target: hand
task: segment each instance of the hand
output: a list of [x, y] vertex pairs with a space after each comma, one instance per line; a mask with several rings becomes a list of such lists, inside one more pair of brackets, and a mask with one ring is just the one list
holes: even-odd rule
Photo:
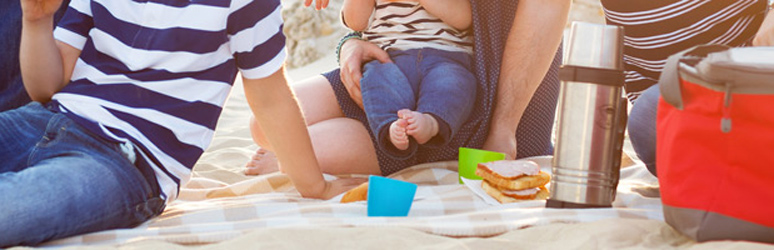
[[516, 158], [517, 152], [517, 143], [515, 135], [515, 132], [511, 132], [506, 130], [499, 129], [492, 129], [489, 133], [482, 149], [490, 151], [505, 153], [506, 155], [506, 160], [511, 160]]
[[[328, 7], [329, 0], [316, 0], [315, 3], [315, 8], [316, 10], [320, 10]], [[304, 5], [308, 8], [311, 4], [313, 0], [305, 0]]]
[[774, 46], [774, 11], [769, 11], [767, 16], [758, 31], [752, 43], [754, 47], [755, 46]]
[[355, 39], [349, 39], [342, 45], [340, 53], [340, 60], [341, 64], [340, 75], [341, 79], [354, 102], [362, 109], [363, 108], [360, 81], [362, 77], [362, 67], [364, 63], [373, 60], [377, 60], [383, 63], [387, 63], [392, 62], [387, 52], [383, 50], [376, 45], [366, 41]]
[[63, 0], [21, 0], [21, 6], [24, 20], [29, 21], [36, 21], [43, 20], [47, 18], [52, 18], [55, 13], [59, 8], [62, 4]]
[[363, 178], [343, 178], [331, 181], [326, 181], [325, 188], [323, 192], [319, 196], [319, 198], [327, 200], [352, 189], [367, 181], [367, 179]]

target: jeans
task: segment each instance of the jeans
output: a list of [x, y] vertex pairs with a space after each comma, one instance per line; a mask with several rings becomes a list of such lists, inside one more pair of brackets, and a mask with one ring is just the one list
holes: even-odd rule
[[36, 101], [20, 108], [0, 113], [0, 211], [0, 247], [19, 245], [34, 245], [50, 240], [102, 230], [134, 227], [161, 213], [166, 203], [159, 197], [158, 185], [155, 180], [150, 183], [149, 177], [138, 169], [121, 149], [121, 144], [110, 142], [88, 132], [63, 114], [53, 112]]
[[658, 101], [660, 96], [659, 85], [653, 85], [642, 93], [633, 106], [628, 119], [628, 133], [634, 149], [637, 155], [645, 164], [650, 172], [657, 177], [656, 164], [656, 121]]
[[388, 51], [393, 63], [382, 63], [374, 61], [367, 63], [364, 68], [364, 74], [361, 80], [361, 87], [364, 109], [371, 129], [375, 134], [378, 146], [390, 156], [400, 160], [413, 156], [418, 147], [415, 141], [411, 137], [409, 149], [405, 151], [398, 151], [389, 140], [389, 125], [398, 119], [397, 112], [402, 109], [407, 109], [429, 114], [435, 117], [439, 124], [439, 134], [428, 142], [428, 146], [435, 146], [446, 145], [467, 119], [471, 112], [476, 95], [476, 77], [470, 72], [471, 64], [470, 54], [460, 52], [453, 52], [426, 48], [401, 51], [397, 50]]

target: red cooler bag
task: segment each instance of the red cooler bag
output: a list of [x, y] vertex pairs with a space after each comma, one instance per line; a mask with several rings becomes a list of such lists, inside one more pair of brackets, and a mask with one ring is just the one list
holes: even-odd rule
[[659, 81], [661, 96], [658, 106], [657, 123], [657, 169], [666, 222], [682, 233], [698, 241], [717, 240], [748, 240], [774, 243], [774, 47], [730, 48], [718, 45], [706, 45], [693, 48], [670, 57]]

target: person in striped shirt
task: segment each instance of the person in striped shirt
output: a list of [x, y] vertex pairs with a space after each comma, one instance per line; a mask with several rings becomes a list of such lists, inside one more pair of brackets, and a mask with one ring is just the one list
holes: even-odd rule
[[300, 193], [305, 197], [328, 198], [360, 184], [364, 180], [344, 179], [329, 182], [324, 180], [313, 151], [304, 120], [284, 74], [285, 38], [282, 32], [281, 4], [279, 0], [209, 0], [187, 1], [150, 0], [72, 0], [65, 15], [54, 31], [52, 17], [63, 0], [22, 0], [23, 26], [20, 58], [25, 87], [34, 102], [23, 107], [0, 114], [0, 211], [0, 247], [22, 244], [31, 245], [58, 238], [106, 229], [133, 227], [161, 213], [166, 205], [177, 197], [179, 189], [190, 177], [192, 167], [211, 141], [218, 117], [237, 74], [241, 73], [247, 99], [255, 117], [266, 130], [277, 156]]
[[668, 56], [701, 44], [723, 44], [734, 47], [743, 46], [774, 46], [774, 12], [767, 13], [767, 0], [665, 0], [651, 1], [601, 0], [608, 24], [623, 26], [625, 33], [624, 56], [626, 80], [625, 85], [627, 96], [633, 105], [628, 122], [628, 132], [634, 148], [638, 156], [646, 165], [652, 174], [656, 176], [656, 109], [659, 97], [658, 79]]
[[476, 96], [477, 81], [471, 70], [472, 39], [467, 30], [471, 24], [471, 11], [470, 2], [465, 0], [345, 0], [341, 11], [343, 23], [354, 31], [363, 31], [363, 38], [388, 52], [392, 62], [385, 63], [375, 60], [365, 64], [361, 86], [364, 110], [370, 126], [376, 137], [376, 145], [389, 156], [399, 159], [409, 158], [415, 154], [419, 145], [440, 146], [447, 144], [469, 116]]

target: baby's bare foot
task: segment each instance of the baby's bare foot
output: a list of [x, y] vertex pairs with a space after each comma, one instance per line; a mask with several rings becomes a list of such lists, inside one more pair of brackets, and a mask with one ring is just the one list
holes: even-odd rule
[[431, 139], [438, 134], [439, 130], [438, 123], [434, 117], [428, 114], [424, 114], [419, 112], [406, 110], [403, 117], [408, 122], [408, 126], [406, 128], [406, 133], [411, 136], [415, 138], [419, 144], [425, 144]]
[[261, 175], [276, 172], [280, 170], [279, 164], [275, 154], [272, 152], [262, 148], [257, 150], [250, 161], [247, 162], [245, 172], [246, 175]]
[[399, 115], [399, 119], [395, 121], [390, 125], [389, 132], [389, 137], [391, 142], [397, 149], [402, 150], [406, 150], [409, 146], [409, 139], [406, 133], [406, 128], [408, 124], [406, 120]]

